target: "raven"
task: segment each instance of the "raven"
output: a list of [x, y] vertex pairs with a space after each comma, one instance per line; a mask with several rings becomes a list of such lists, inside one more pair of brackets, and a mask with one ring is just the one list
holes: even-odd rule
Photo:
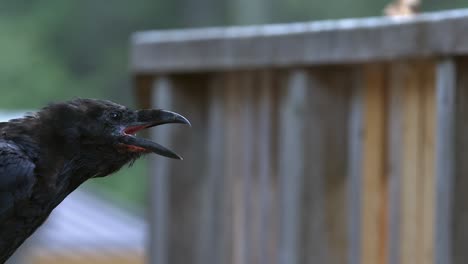
[[159, 109], [151, 109], [134, 111], [110, 101], [93, 99], [76, 99], [66, 102], [52, 104], [33, 114], [6, 122], [0, 123], [0, 263], [5, 262], [24, 241], [43, 223], [54, 208], [68, 195], [87, 179], [106, 176], [118, 170], [127, 163], [131, 163], [146, 153], [154, 153], [171, 158], [182, 159], [178, 155], [156, 143], [134, 136], [138, 131], [162, 124], [173, 123], [190, 124], [187, 119], [176, 113]]

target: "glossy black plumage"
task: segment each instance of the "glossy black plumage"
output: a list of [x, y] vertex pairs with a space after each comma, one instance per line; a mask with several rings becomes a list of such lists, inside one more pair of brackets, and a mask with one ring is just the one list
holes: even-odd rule
[[69, 194], [87, 179], [109, 175], [144, 154], [152, 152], [174, 158], [180, 158], [176, 154], [151, 141], [140, 139], [131, 134], [127, 134], [126, 130], [132, 132], [164, 123], [189, 123], [186, 119], [175, 113], [162, 110], [149, 110], [133, 111], [123, 106], [108, 101], [88, 99], [76, 99], [68, 102], [53, 104], [32, 115], [0, 124], [0, 263], [5, 262], [24, 241], [43, 223], [54, 208]]

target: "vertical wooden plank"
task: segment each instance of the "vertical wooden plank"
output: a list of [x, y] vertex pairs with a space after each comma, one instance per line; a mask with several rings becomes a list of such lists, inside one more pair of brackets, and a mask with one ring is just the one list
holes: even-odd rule
[[[223, 78], [217, 77], [218, 81], [213, 83], [211, 89], [212, 102], [210, 110], [211, 124], [210, 131], [213, 131], [209, 139], [212, 140], [210, 146], [213, 148], [210, 154], [210, 173], [212, 174], [214, 194], [214, 200], [216, 211], [214, 216], [215, 234], [214, 248], [212, 249], [207, 249], [207, 257], [212, 259], [213, 263], [227, 263], [226, 252], [227, 237], [224, 237], [225, 219], [226, 218], [231, 216], [224, 214], [224, 197], [226, 176], [224, 172], [225, 167], [226, 143], [225, 133], [226, 123], [229, 120], [224, 120], [225, 114], [225, 92]], [[213, 256], [213, 249], [216, 251], [214, 259]]]
[[435, 205], [435, 181], [434, 172], [435, 168], [434, 164], [435, 160], [435, 125], [436, 119], [435, 108], [436, 104], [435, 97], [435, 71], [433, 61], [428, 61], [418, 65], [421, 68], [419, 78], [421, 84], [422, 96], [423, 125], [420, 128], [422, 139], [421, 145], [422, 170], [421, 179], [422, 191], [421, 198], [422, 196], [421, 232], [422, 236], [421, 241], [421, 263], [434, 263], [434, 253]]
[[364, 122], [363, 118], [364, 96], [362, 74], [360, 70], [360, 78], [355, 80], [351, 89], [350, 104], [350, 109], [348, 125], [348, 159], [349, 163], [348, 168], [348, 197], [348, 246], [348, 260], [349, 264], [361, 264], [361, 259], [362, 245], [361, 241], [362, 228], [361, 224], [362, 218], [361, 214], [362, 208], [362, 184], [363, 157], [363, 138]]
[[224, 91], [223, 94], [224, 110], [222, 119], [230, 121], [225, 123], [224, 132], [224, 142], [225, 146], [224, 157], [224, 167], [223, 171], [224, 177], [223, 187], [224, 191], [222, 200], [223, 208], [222, 212], [223, 216], [223, 228], [222, 232], [223, 240], [222, 250], [225, 263], [234, 263], [234, 251], [233, 249], [236, 242], [234, 240], [236, 239], [234, 231], [234, 203], [233, 199], [234, 175], [231, 170], [237, 165], [232, 163], [237, 157], [234, 152], [238, 150], [232, 139], [232, 137], [236, 135], [236, 125], [239, 121], [237, 117], [232, 115], [235, 110], [235, 99], [232, 95], [235, 91], [232, 90], [236, 85], [233, 73], [222, 73], [221, 76]]
[[246, 217], [243, 174], [243, 153], [241, 141], [243, 142], [242, 134], [243, 130], [242, 109], [242, 95], [238, 83], [239, 73], [228, 73], [226, 80], [226, 120], [229, 120], [226, 127], [227, 148], [226, 159], [227, 188], [231, 189], [227, 195], [227, 205], [230, 209], [232, 217], [229, 221], [231, 242], [232, 244], [228, 245], [230, 253], [230, 258], [229, 263], [241, 264], [246, 263], [246, 244], [245, 221]]
[[362, 224], [361, 228], [362, 234], [362, 263], [387, 263], [387, 219], [386, 215], [387, 209], [386, 193], [387, 189], [387, 184], [385, 172], [386, 154], [386, 133], [385, 129], [386, 119], [386, 92], [384, 67], [380, 65], [366, 65], [364, 71], [364, 110], [363, 169], [362, 192]]
[[267, 70], [262, 77], [261, 88], [260, 118], [261, 128], [259, 129], [260, 135], [259, 143], [261, 151], [266, 155], [261, 154], [261, 161], [259, 171], [261, 179], [267, 182], [263, 189], [264, 196], [263, 200], [267, 201], [266, 212], [264, 220], [265, 225], [264, 232], [264, 240], [266, 254], [264, 263], [271, 263], [275, 264], [280, 262], [280, 257], [281, 217], [281, 188], [279, 176], [279, 164], [280, 157], [279, 152], [280, 114], [282, 110], [280, 108], [280, 96], [285, 79], [282, 71], [276, 70]]
[[259, 238], [260, 248], [258, 264], [274, 264], [278, 263], [277, 251], [278, 245], [278, 229], [277, 227], [278, 217], [276, 209], [277, 205], [275, 201], [277, 197], [277, 189], [278, 187], [275, 176], [276, 172], [274, 157], [276, 157], [274, 142], [275, 128], [273, 124], [275, 104], [275, 91], [277, 87], [272, 70], [265, 70], [260, 73], [258, 108], [258, 116], [257, 120], [258, 126], [258, 131], [256, 137], [258, 144], [258, 151], [259, 165], [258, 169], [259, 185], [260, 212]]
[[404, 114], [403, 108], [404, 86], [402, 83], [402, 77], [400, 72], [401, 67], [392, 66], [389, 70], [389, 103], [388, 134], [388, 147], [389, 157], [388, 161], [389, 193], [389, 264], [400, 264], [400, 248], [401, 202], [401, 198], [402, 154], [402, 134], [403, 128], [402, 121]]
[[258, 221], [256, 224], [258, 235], [259, 250], [257, 263], [262, 264], [267, 262], [268, 257], [267, 253], [268, 247], [268, 239], [267, 235], [268, 230], [267, 217], [271, 206], [268, 195], [269, 188], [268, 184], [270, 168], [269, 167], [270, 148], [271, 130], [270, 124], [271, 120], [270, 111], [271, 100], [270, 96], [271, 92], [271, 87], [267, 87], [265, 83], [271, 82], [267, 71], [261, 71], [259, 78], [259, 94], [257, 100], [257, 116], [256, 120], [257, 126], [257, 132], [254, 139], [258, 142], [258, 152], [255, 154], [259, 156], [258, 173], [258, 190], [259, 216]]
[[[353, 76], [348, 68], [335, 68], [332, 74], [324, 70], [299, 70], [289, 73], [284, 90], [281, 119], [280, 156], [280, 177], [287, 173], [288, 177], [280, 178], [282, 189], [282, 207], [281, 246], [280, 250], [289, 250], [289, 256], [281, 255], [283, 261], [290, 263], [342, 263], [346, 261], [347, 244], [346, 205], [347, 152], [346, 148], [348, 128], [349, 94], [345, 87], [351, 82]], [[288, 156], [284, 156], [286, 148], [290, 148]], [[285, 169], [286, 163], [294, 167]], [[286, 128], [294, 132], [285, 132]], [[291, 172], [296, 174], [292, 179]], [[285, 115], [289, 110], [291, 115]]]
[[449, 263], [453, 263], [452, 254], [453, 250], [452, 245], [453, 206], [454, 175], [455, 171], [454, 157], [455, 148], [454, 143], [455, 133], [454, 129], [455, 123], [455, 117], [456, 70], [454, 61], [449, 57], [438, 62], [436, 69], [436, 124], [437, 129], [436, 133], [435, 152], [435, 164], [436, 192], [435, 247], [435, 259], [437, 264]]
[[245, 263], [256, 263], [257, 255], [259, 249], [258, 245], [258, 229], [255, 229], [259, 211], [257, 205], [259, 201], [257, 194], [258, 187], [257, 176], [257, 158], [258, 156], [256, 151], [258, 147], [254, 136], [256, 128], [255, 119], [256, 110], [254, 104], [254, 92], [255, 84], [254, 73], [249, 71], [244, 71], [239, 74], [239, 86], [236, 88], [240, 90], [240, 98], [241, 110], [239, 114], [241, 115], [241, 135], [242, 140], [236, 143], [241, 144], [242, 165], [239, 169], [241, 174], [243, 194], [243, 204], [241, 205], [244, 212], [243, 226], [244, 238], [243, 244], [245, 255]]
[[305, 123], [304, 156], [308, 159], [304, 166], [305, 172], [301, 189], [301, 239], [301, 256], [300, 263], [346, 263], [347, 237], [347, 218], [346, 197], [347, 169], [347, 123], [349, 108], [349, 87], [353, 82], [353, 74], [349, 67], [334, 67], [333, 68], [311, 69], [308, 73], [307, 108]]
[[[319, 86], [311, 89], [310, 97], [319, 99], [323, 98], [321, 105], [321, 110], [322, 122], [325, 121], [323, 134], [324, 138], [324, 145], [320, 155], [310, 157], [317, 161], [321, 158], [324, 165], [324, 174], [320, 176], [324, 184], [323, 196], [324, 203], [325, 217], [324, 222], [326, 235], [327, 248], [322, 250], [326, 253], [325, 262], [331, 264], [337, 264], [346, 263], [346, 253], [348, 245], [347, 236], [347, 219], [349, 215], [349, 210], [346, 205], [347, 185], [346, 187], [348, 175], [347, 173], [348, 159], [347, 153], [348, 141], [347, 133], [348, 129], [348, 115], [350, 108], [350, 91], [354, 83], [355, 73], [351, 67], [344, 67], [340, 66], [336, 67], [325, 68], [317, 73], [323, 76]], [[320, 123], [314, 124], [312, 122], [311, 127], [318, 126]]]
[[[253, 136], [252, 141], [253, 162], [252, 167], [252, 186], [251, 190], [253, 201], [251, 208], [252, 221], [251, 226], [252, 240], [254, 244], [251, 250], [251, 259], [250, 263], [260, 263], [265, 260], [265, 255], [268, 243], [265, 244], [265, 218], [270, 209], [267, 197], [268, 191], [267, 191], [270, 175], [265, 175], [262, 176], [261, 165], [269, 165], [265, 160], [271, 158], [271, 153], [264, 153], [265, 149], [261, 145], [262, 143], [266, 144], [270, 144], [271, 132], [262, 133], [262, 125], [265, 128], [270, 125], [268, 108], [262, 109], [262, 99], [261, 97], [265, 95], [261, 89], [269, 79], [265, 79], [265, 71], [256, 71], [254, 74], [254, 81], [252, 84], [252, 97], [250, 101], [251, 105], [252, 123], [251, 132]], [[268, 96], [271, 91], [266, 93], [267, 97], [263, 100], [269, 100]], [[266, 157], [262, 159], [262, 154], [266, 154]], [[266, 121], [261, 121], [261, 118], [266, 118]], [[269, 101], [266, 106], [271, 105]], [[273, 168], [268, 169], [273, 171]], [[262, 171], [265, 174], [267, 171]]]
[[454, 170], [455, 176], [452, 180], [454, 181], [453, 186], [453, 204], [449, 212], [452, 213], [452, 220], [453, 226], [450, 230], [451, 234], [451, 244], [452, 248], [450, 253], [452, 254], [452, 260], [454, 264], [464, 264], [468, 258], [467, 243], [468, 245], [468, 194], [467, 190], [468, 184], [468, 162], [467, 162], [468, 148], [468, 75], [464, 74], [468, 69], [468, 61], [467, 57], [457, 58], [456, 67], [456, 72], [451, 74], [456, 74], [456, 94], [455, 98], [456, 108], [454, 120], [455, 129], [455, 142], [454, 146], [455, 156]]
[[326, 133], [334, 134], [335, 132], [329, 130], [329, 122], [336, 109], [341, 108], [330, 109], [329, 107], [332, 103], [333, 96], [331, 91], [334, 87], [330, 83], [324, 71], [316, 71], [312, 70], [306, 72], [305, 83], [307, 89], [305, 95], [305, 105], [304, 114], [301, 121], [303, 128], [300, 127], [296, 129], [305, 129], [300, 139], [302, 147], [296, 155], [302, 155], [304, 174], [300, 179], [299, 185], [300, 199], [298, 202], [300, 207], [299, 216], [299, 248], [300, 252], [298, 263], [331, 263], [329, 258], [333, 252], [330, 246], [330, 238], [335, 232], [333, 224], [335, 219], [330, 218], [330, 213], [327, 207], [327, 203], [332, 204], [334, 199], [328, 196], [328, 192], [335, 194], [333, 190], [329, 190], [326, 177], [334, 178], [329, 171], [329, 161], [338, 161], [340, 158], [335, 159], [329, 156], [329, 151], [327, 147], [333, 148], [329, 143], [329, 135]]
[[173, 126], [164, 126], [151, 130], [156, 141], [184, 155], [185, 161], [178, 161], [160, 157], [154, 157], [152, 171], [156, 179], [152, 184], [150, 192], [152, 207], [156, 209], [152, 219], [153, 226], [152, 235], [154, 241], [150, 251], [152, 263], [184, 263], [197, 261], [200, 248], [196, 246], [198, 241], [203, 239], [198, 232], [205, 223], [201, 222], [201, 215], [204, 211], [203, 197], [202, 193], [206, 188], [208, 181], [206, 165], [207, 150], [206, 115], [206, 76], [186, 76], [182, 78], [178, 76], [171, 76], [170, 80], [164, 77], [156, 81], [157, 88], [153, 96], [154, 107], [171, 109], [184, 115], [192, 122], [192, 129]]
[[213, 76], [210, 80], [207, 96], [209, 97], [208, 102], [208, 120], [207, 131], [208, 135], [207, 140], [208, 148], [206, 168], [207, 172], [206, 182], [203, 184], [201, 194], [201, 202], [202, 206], [199, 219], [201, 226], [198, 231], [198, 235], [199, 239], [196, 245], [198, 254], [197, 263], [220, 263], [224, 262], [224, 247], [225, 239], [223, 231], [224, 227], [223, 223], [225, 215], [223, 211], [224, 193], [224, 153], [225, 149], [224, 144], [224, 128], [225, 124], [224, 117], [224, 99], [223, 78], [220, 76]]
[[[167, 253], [168, 247], [168, 236], [167, 232], [169, 227], [168, 224], [168, 187], [169, 161], [167, 158], [151, 155], [149, 159], [150, 170], [149, 197], [149, 211], [148, 216], [150, 223], [150, 237], [148, 253], [148, 259], [150, 263], [164, 264], [168, 263], [168, 257]], [[171, 109], [171, 82], [166, 76], [161, 76], [155, 79], [152, 94], [152, 106], [155, 107]], [[158, 142], [167, 142], [169, 139], [170, 128], [166, 128], [156, 133], [153, 129], [151, 137]]]
[[390, 154], [389, 166], [390, 188], [390, 254], [389, 259], [392, 263], [433, 263], [434, 235], [434, 205], [435, 199], [434, 172], [435, 99], [434, 64], [430, 61], [420, 61], [409, 63], [405, 62], [395, 63], [390, 67], [390, 112], [389, 127], [390, 135], [389, 140], [390, 144], [389, 148]]
[[419, 73], [414, 65], [402, 64], [403, 69], [400, 76], [402, 78], [404, 86], [404, 93], [403, 104], [404, 110], [403, 125], [402, 146], [404, 160], [402, 164], [401, 199], [401, 263], [406, 264], [421, 263], [421, 237], [422, 239], [421, 229], [422, 201], [422, 188], [421, 184], [422, 166], [421, 147], [422, 137], [420, 127], [424, 125], [423, 120], [422, 90], [418, 78]]
[[280, 114], [279, 155], [279, 181], [282, 196], [281, 201], [280, 241], [279, 256], [279, 263], [285, 264], [294, 263], [298, 263], [298, 227], [300, 226], [299, 209], [300, 200], [299, 194], [304, 172], [304, 146], [303, 142], [304, 134], [304, 120], [306, 117], [306, 108], [307, 74], [305, 70], [295, 69], [290, 72], [286, 82], [286, 86], [282, 88], [282, 95], [280, 107], [282, 110]]

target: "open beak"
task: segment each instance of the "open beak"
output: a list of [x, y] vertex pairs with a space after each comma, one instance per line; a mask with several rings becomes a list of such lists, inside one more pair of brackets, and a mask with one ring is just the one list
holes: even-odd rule
[[146, 139], [136, 137], [135, 134], [144, 129], [164, 124], [177, 123], [191, 126], [190, 122], [183, 116], [174, 112], [158, 109], [149, 109], [147, 110], [141, 110], [137, 111], [137, 121], [124, 128], [123, 135], [120, 139], [120, 143], [133, 148], [137, 151], [148, 152], [152, 152], [170, 158], [182, 160], [182, 157], [181, 157], [172, 151], [156, 143]]

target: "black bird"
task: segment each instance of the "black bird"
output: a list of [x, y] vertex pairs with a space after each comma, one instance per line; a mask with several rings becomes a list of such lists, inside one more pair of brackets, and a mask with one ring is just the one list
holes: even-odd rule
[[68, 195], [87, 179], [106, 176], [118, 170], [124, 165], [132, 162], [143, 155], [151, 152], [171, 158], [181, 159], [178, 155], [156, 143], [135, 136], [135, 133], [146, 128], [169, 123], [190, 124], [188, 120], [179, 114], [165, 110], [155, 109], [134, 111], [110, 101], [90, 99], [75, 99], [67, 102], [51, 104], [34, 114], [7, 122], [0, 123], [0, 263], [5, 262], [24, 241], [43, 223], [54, 208]]

